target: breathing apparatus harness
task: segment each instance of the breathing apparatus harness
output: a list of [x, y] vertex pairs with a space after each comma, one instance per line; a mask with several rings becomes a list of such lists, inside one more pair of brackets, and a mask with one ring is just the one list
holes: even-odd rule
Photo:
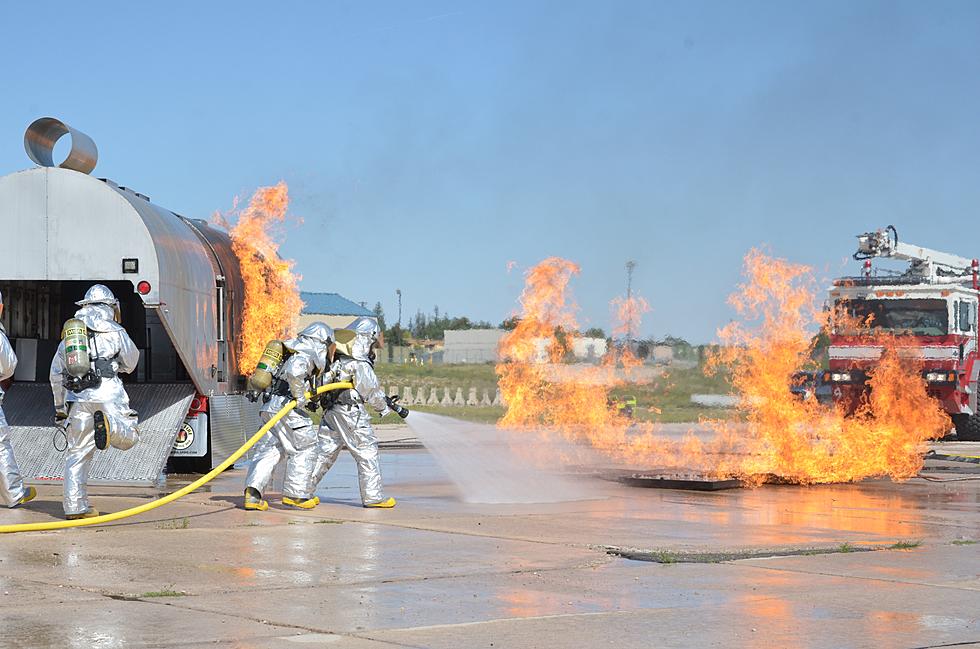
[[91, 334], [88, 339], [95, 353], [91, 365], [91, 369], [81, 377], [76, 377], [65, 371], [63, 375], [63, 386], [71, 392], [78, 393], [87, 389], [92, 389], [100, 387], [103, 379], [115, 379], [117, 375], [112, 359], [100, 358], [98, 354], [97, 337]]
[[[91, 347], [95, 353], [89, 371], [81, 377], [77, 377], [69, 373], [66, 368], [62, 375], [64, 388], [76, 394], [88, 389], [96, 389], [101, 386], [103, 379], [113, 379], [119, 375], [113, 366], [112, 359], [98, 357], [97, 336], [93, 334], [88, 336]], [[66, 402], [65, 411], [56, 415], [56, 424], [52, 442], [55, 449], [59, 452], [65, 452], [69, 445], [67, 431], [71, 406], [73, 402]], [[63, 440], [63, 445], [59, 446], [59, 441]]]

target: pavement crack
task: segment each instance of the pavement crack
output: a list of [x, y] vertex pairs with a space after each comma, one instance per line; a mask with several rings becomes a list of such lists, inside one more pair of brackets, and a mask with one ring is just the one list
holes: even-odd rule
[[376, 640], [365, 635], [371, 631], [366, 631], [362, 634], [347, 632], [339, 632], [317, 627], [286, 622], [281, 622], [265, 619], [259, 619], [242, 614], [237, 614], [226, 612], [219, 612], [200, 607], [183, 605], [177, 602], [137, 599], [136, 601], [147, 604], [170, 607], [183, 610], [212, 615], [216, 614], [235, 619], [244, 620], [279, 629], [289, 629], [316, 634], [320, 634], [367, 640], [409, 649], [425, 649], [424, 647], [385, 640]]
[[704, 552], [663, 549], [648, 550], [613, 546], [591, 546], [598, 551], [629, 560], [651, 562], [664, 564], [683, 563], [722, 563], [741, 560], [751, 559], [840, 554], [885, 550], [889, 546], [855, 547], [851, 546], [845, 549], [839, 547], [821, 548], [794, 548]]

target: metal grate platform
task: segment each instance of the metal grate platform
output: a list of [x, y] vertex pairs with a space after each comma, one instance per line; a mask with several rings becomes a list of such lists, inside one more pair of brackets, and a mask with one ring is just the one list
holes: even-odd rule
[[[105, 451], [96, 451], [88, 483], [92, 485], [142, 486], [155, 484], [159, 478], [172, 448], [177, 433], [186, 416], [195, 389], [190, 384], [140, 384], [126, 386], [132, 407], [140, 413], [140, 442], [126, 452], [111, 447]], [[52, 443], [56, 430], [53, 424], [53, 406], [50, 386], [42, 383], [15, 383], [6, 394], [2, 406], [12, 431], [11, 438], [16, 459], [26, 481], [30, 483], [49, 483], [62, 481], [66, 453], [57, 451]]]
[[745, 486], [739, 479], [725, 477], [691, 474], [683, 474], [664, 472], [646, 472], [629, 474], [616, 476], [617, 481], [632, 487], [688, 490], [705, 491], [714, 491], [738, 488]]
[[[218, 465], [235, 451], [264, 424], [259, 412], [263, 402], [251, 403], [242, 395], [215, 395], [210, 398], [211, 434], [212, 468]], [[251, 449], [238, 463], [243, 463], [251, 458]]]

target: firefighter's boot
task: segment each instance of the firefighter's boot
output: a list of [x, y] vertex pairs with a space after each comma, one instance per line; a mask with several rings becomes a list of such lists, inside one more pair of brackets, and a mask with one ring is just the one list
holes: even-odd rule
[[393, 508], [396, 504], [396, 500], [392, 497], [390, 497], [385, 500], [377, 503], [364, 503], [362, 507], [369, 508]]
[[282, 499], [282, 504], [293, 508], [306, 509], [314, 509], [319, 503], [318, 497], [307, 499], [296, 499], [285, 496]]
[[74, 514], [67, 514], [66, 517], [67, 520], [77, 520], [98, 517], [100, 514], [98, 510], [94, 508], [91, 508], [87, 511], [82, 513]]
[[98, 410], [93, 413], [94, 429], [94, 437], [96, 449], [104, 450], [108, 447], [109, 443], [110, 428], [108, 419], [103, 411]]
[[268, 509], [268, 502], [262, 499], [260, 492], [256, 489], [251, 487], [246, 487], [244, 494], [244, 509], [252, 511], [264, 511]]
[[16, 503], [14, 503], [13, 507], [18, 507], [32, 500], [36, 497], [37, 493], [36, 489], [33, 487], [27, 487], [25, 490], [25, 495], [19, 499]]

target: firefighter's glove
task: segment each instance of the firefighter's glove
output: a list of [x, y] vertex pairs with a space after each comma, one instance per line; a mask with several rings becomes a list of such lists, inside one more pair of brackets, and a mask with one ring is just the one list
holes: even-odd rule
[[311, 413], [315, 413], [320, 407], [319, 399], [313, 399], [304, 404], [304, 408]]
[[68, 417], [67, 412], [63, 409], [56, 409], [54, 417], [55, 423], [58, 427], [65, 427]]
[[245, 393], [246, 398], [252, 403], [256, 403], [259, 397], [259, 393], [254, 390], [250, 390]]
[[390, 397], [386, 397], [386, 401], [390, 409], [400, 416], [402, 418], [408, 418], [409, 410], [403, 406], [397, 403], [399, 399], [399, 395], [394, 395]]

